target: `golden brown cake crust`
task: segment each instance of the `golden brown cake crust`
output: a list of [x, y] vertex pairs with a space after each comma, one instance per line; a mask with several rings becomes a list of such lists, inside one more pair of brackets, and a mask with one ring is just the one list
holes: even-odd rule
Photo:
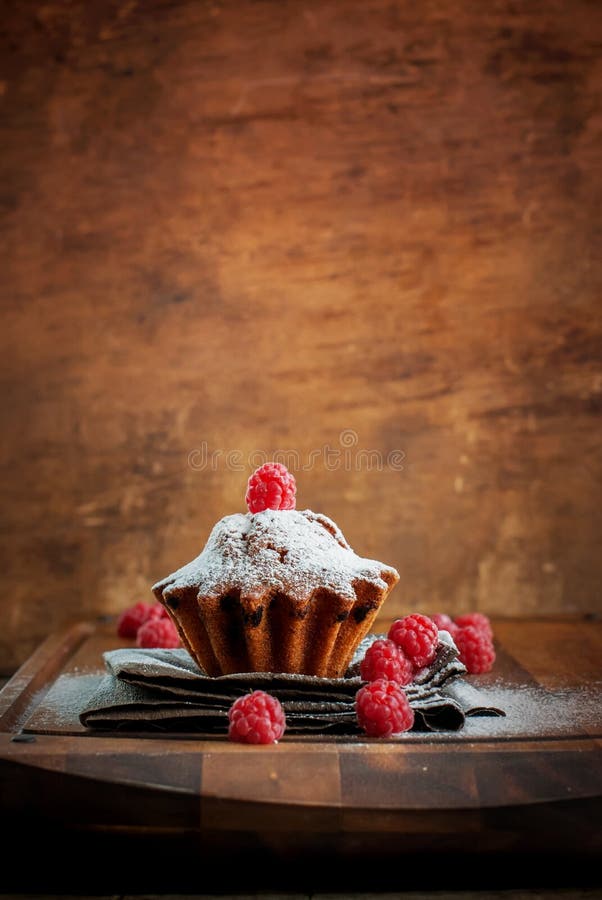
[[153, 587], [154, 594], [167, 608], [192, 656], [211, 675], [248, 671], [296, 672], [332, 677], [342, 677], [356, 648], [369, 629], [387, 595], [400, 578], [396, 570], [377, 561], [356, 556], [333, 521], [310, 510], [267, 511], [229, 516], [217, 522], [201, 555]]

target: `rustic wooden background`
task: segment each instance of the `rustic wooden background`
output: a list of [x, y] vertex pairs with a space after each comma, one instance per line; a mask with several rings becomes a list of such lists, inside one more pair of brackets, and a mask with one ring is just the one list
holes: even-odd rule
[[242, 508], [253, 452], [297, 451], [300, 506], [321, 510], [337, 520], [357, 552], [396, 565], [403, 578], [388, 602], [387, 616], [409, 609], [544, 614], [600, 610], [602, 508], [600, 408], [602, 399], [600, 221], [601, 198], [600, 15], [591, 0], [459, 0], [292, 0], [248, 2], [241, 0], [9, 0], [0, 4], [0, 244], [2, 280], [2, 565], [5, 581], [0, 649], [0, 668], [11, 669], [49, 632], [67, 620], [116, 612], [134, 600], [150, 598], [149, 585], [198, 553], [215, 519]]

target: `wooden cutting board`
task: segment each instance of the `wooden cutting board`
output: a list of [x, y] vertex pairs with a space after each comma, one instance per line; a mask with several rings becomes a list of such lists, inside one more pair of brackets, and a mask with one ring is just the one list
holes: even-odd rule
[[470, 718], [460, 733], [410, 733], [394, 739], [286, 737], [277, 745], [256, 748], [198, 735], [127, 735], [87, 732], [77, 718], [87, 693], [102, 671], [102, 652], [124, 644], [115, 634], [114, 622], [78, 623], [46, 640], [0, 692], [0, 781], [4, 810], [88, 828], [115, 828], [137, 833], [166, 828], [196, 833], [205, 838], [216, 831], [230, 835], [251, 834], [274, 847], [285, 847], [287, 834], [299, 846], [311, 847], [327, 839], [334, 848], [350, 848], [358, 835], [370, 835], [384, 847], [403, 836], [406, 847], [423, 849], [441, 844], [478, 848], [571, 846], [594, 853], [602, 848], [600, 826], [602, 807], [602, 624], [578, 621], [496, 621], [497, 662], [490, 674], [469, 679], [507, 713], [505, 718]]

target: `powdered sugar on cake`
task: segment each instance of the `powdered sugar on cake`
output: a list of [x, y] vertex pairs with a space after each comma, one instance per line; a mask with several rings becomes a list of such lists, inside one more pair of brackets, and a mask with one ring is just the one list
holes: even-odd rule
[[219, 596], [232, 590], [240, 591], [240, 597], [259, 597], [268, 589], [283, 593], [301, 602], [319, 588], [331, 591], [354, 603], [356, 597], [355, 584], [366, 581], [380, 591], [388, 589], [387, 576], [394, 582], [399, 578], [397, 571], [378, 561], [359, 557], [350, 547], [337, 525], [327, 517], [309, 510], [267, 510], [260, 512], [226, 516], [216, 523], [202, 552], [198, 557], [153, 587], [154, 591], [159, 590], [197, 587], [198, 596]]

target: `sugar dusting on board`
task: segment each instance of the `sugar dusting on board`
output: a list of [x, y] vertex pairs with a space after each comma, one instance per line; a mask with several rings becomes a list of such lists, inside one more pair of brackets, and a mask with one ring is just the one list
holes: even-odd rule
[[389, 587], [383, 577], [389, 575], [396, 580], [398, 575], [395, 570], [375, 560], [362, 558], [354, 553], [336, 524], [327, 517], [309, 510], [266, 510], [256, 513], [236, 514], [225, 517], [215, 525], [202, 552], [197, 558], [154, 586], [154, 591], [167, 589], [166, 593], [185, 587], [197, 587], [199, 596], [216, 596], [234, 589], [240, 590], [242, 596], [251, 597], [259, 595], [268, 587], [301, 601], [317, 589], [329, 590], [352, 602], [356, 600], [355, 582], [366, 582], [382, 591]]
[[32, 709], [32, 716], [27, 722], [24, 730], [38, 732], [78, 733], [83, 730], [79, 722], [79, 714], [97, 687], [102, 676], [98, 672], [85, 674], [65, 673], [56, 680], [39, 704]]
[[[602, 730], [602, 682], [593, 682], [585, 688], [571, 685], [555, 690], [547, 690], [533, 683], [513, 684], [488, 678], [460, 679], [455, 684], [468, 687], [471, 692], [478, 689], [474, 699], [486, 700], [486, 705], [504, 710], [505, 717], [470, 715], [466, 718], [461, 735], [462, 741], [522, 738], [529, 739], [556, 737], [574, 737], [585, 734], [595, 735]], [[32, 708], [29, 719], [24, 723], [24, 731], [38, 733], [82, 734], [82, 727], [79, 717], [104, 677], [103, 672], [84, 674], [67, 673], [60, 676], [36, 707]], [[429, 741], [458, 742], [458, 733], [452, 731], [429, 732]], [[424, 732], [409, 732], [403, 735], [406, 741], [424, 741]], [[464, 697], [465, 703], [472, 703], [474, 697], [467, 693]], [[294, 681], [295, 676], [287, 676]]]
[[593, 682], [586, 686], [577, 688], [573, 685], [549, 691], [534, 683], [512, 684], [497, 680], [484, 679], [478, 687], [486, 694], [488, 702], [503, 709], [507, 716], [502, 720], [485, 720], [474, 717], [467, 721], [465, 730], [471, 736], [506, 737], [531, 735], [536, 736], [575, 736], [586, 733], [594, 733], [602, 728], [602, 682]]

